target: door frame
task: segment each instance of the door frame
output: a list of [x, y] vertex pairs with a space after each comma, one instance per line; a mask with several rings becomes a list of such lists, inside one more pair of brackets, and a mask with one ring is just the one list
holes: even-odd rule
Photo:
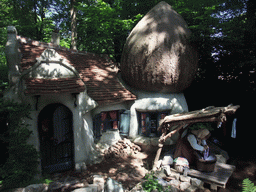
[[[40, 146], [41, 160], [41, 168], [43, 172], [50, 173], [64, 171], [69, 170], [74, 168], [74, 143], [73, 120], [73, 114], [71, 110], [66, 106], [60, 103], [52, 103], [47, 105], [39, 112], [38, 119], [38, 130]], [[54, 122], [54, 114], [59, 107], [63, 107], [62, 108], [63, 115], [67, 115], [68, 125], [65, 130], [58, 128], [54, 127], [54, 123], [55, 124], [59, 122]], [[63, 142], [58, 141], [57, 137], [59, 137], [62, 132], [63, 134]], [[61, 129], [61, 133], [56, 137], [56, 133], [54, 135], [54, 131], [56, 132]], [[63, 154], [66, 152], [65, 156]]]

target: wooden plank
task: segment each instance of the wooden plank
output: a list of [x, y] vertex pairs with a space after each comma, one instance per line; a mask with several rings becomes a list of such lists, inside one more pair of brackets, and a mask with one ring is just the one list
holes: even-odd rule
[[198, 122], [202, 121], [204, 122], [208, 120], [211, 121], [216, 121], [216, 120], [220, 121], [220, 119], [217, 119], [223, 114], [231, 114], [235, 113], [240, 106], [239, 105], [233, 106], [234, 105], [230, 105], [226, 107], [208, 107], [204, 109], [183, 113], [170, 115], [165, 117], [163, 121], [160, 126], [160, 127], [166, 124], [172, 125], [170, 124], [176, 124], [182, 121], [184, 123], [194, 122]]
[[216, 163], [215, 168], [216, 169], [212, 172], [206, 173], [208, 172], [202, 172], [197, 170], [191, 169], [190, 170], [188, 174], [189, 175], [193, 177], [195, 177], [202, 180], [206, 183], [213, 184], [223, 188], [225, 188], [228, 180], [232, 174], [235, 169], [235, 166], [222, 163]]

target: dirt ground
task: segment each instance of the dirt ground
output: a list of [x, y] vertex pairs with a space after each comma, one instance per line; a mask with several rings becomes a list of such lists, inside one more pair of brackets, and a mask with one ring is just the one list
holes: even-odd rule
[[138, 153], [128, 157], [124, 158], [115, 158], [105, 159], [99, 164], [97, 164], [89, 166], [87, 170], [88, 170], [89, 174], [97, 174], [102, 175], [106, 178], [109, 177], [122, 183], [124, 188], [127, 189], [132, 189], [137, 183], [141, 182], [144, 177], [152, 167], [152, 162], [155, 154], [139, 152]]
[[[103, 161], [102, 163], [88, 167], [88, 171], [113, 178], [114, 179], [121, 182], [126, 189], [128, 188], [130, 189], [134, 186], [141, 181], [145, 174], [145, 169], [149, 170], [152, 166], [152, 163], [154, 159], [155, 153], [141, 153], [136, 156], [130, 158], [124, 159], [113, 159], [110, 161]], [[245, 178], [249, 178], [252, 182], [256, 183], [256, 160], [255, 156], [240, 156], [236, 157], [231, 157], [227, 163], [237, 166], [234, 172], [230, 178], [225, 189], [218, 188], [218, 192], [242, 192], [242, 182]], [[206, 183], [205, 188], [210, 188]]]
[[227, 184], [226, 189], [220, 189], [217, 191], [222, 192], [241, 192], [242, 190], [242, 181], [247, 178], [249, 178], [255, 185], [256, 183], [256, 159], [255, 155], [248, 156], [246, 155], [244, 156], [232, 157], [227, 163], [237, 166], [234, 172], [230, 178]]
[[[155, 153], [144, 152], [140, 152], [132, 156], [125, 158], [114, 158], [103, 160], [101, 163], [93, 165], [87, 167], [87, 171], [79, 174], [75, 173], [68, 172], [65, 174], [70, 174], [77, 177], [81, 177], [90, 183], [90, 176], [95, 174], [102, 175], [106, 179], [109, 177], [122, 183], [125, 189], [132, 189], [137, 183], [141, 182], [148, 170], [152, 169], [152, 163], [155, 157]], [[226, 189], [218, 188], [218, 192], [242, 192], [242, 182], [245, 178], [249, 178], [252, 182], [256, 183], [256, 163], [255, 159], [256, 159], [254, 155], [247, 157], [249, 156], [241, 155], [235, 157], [231, 157], [227, 163], [237, 166], [234, 172], [230, 178], [227, 184]], [[206, 183], [204, 188], [211, 188]]]

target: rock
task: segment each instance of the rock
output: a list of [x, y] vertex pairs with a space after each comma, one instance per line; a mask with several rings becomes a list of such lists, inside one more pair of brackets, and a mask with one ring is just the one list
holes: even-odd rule
[[180, 175], [180, 179], [179, 177], [180, 181], [185, 182], [189, 182], [190, 184], [191, 180], [191, 177], [186, 176], [182, 175]]
[[72, 192], [93, 192], [92, 189], [93, 188], [87, 187], [85, 188], [81, 188], [73, 190]]
[[198, 188], [195, 186], [191, 185], [191, 186], [185, 189], [184, 192], [194, 192], [198, 191]]
[[169, 176], [173, 177], [177, 180], [179, 180], [180, 176], [180, 174], [175, 172], [171, 171], [171, 174]]
[[165, 191], [176, 192], [180, 192], [179, 188], [176, 187], [171, 185], [172, 186], [168, 186], [168, 188], [165, 188]]
[[179, 188], [180, 184], [180, 181], [178, 180], [170, 180], [172, 181], [168, 182], [168, 185], [175, 186], [173, 187]]
[[30, 185], [23, 189], [22, 192], [46, 192], [48, 189], [48, 185], [44, 184], [34, 184]]
[[162, 161], [162, 165], [165, 165], [163, 166], [168, 165], [172, 165], [173, 163], [173, 159], [171, 155], [169, 154], [167, 155], [165, 155]]
[[191, 178], [191, 184], [196, 187], [199, 188], [203, 188], [204, 182], [203, 181], [196, 178]]
[[100, 189], [99, 185], [95, 184], [91, 184], [86, 187], [87, 188], [91, 188], [92, 190], [92, 192], [99, 192], [104, 191]]
[[190, 182], [181, 182], [180, 186], [180, 190], [183, 191], [190, 187], [191, 186]]
[[163, 165], [164, 172], [167, 176], [171, 176], [172, 174], [171, 170], [169, 165], [165, 165], [164, 167]]
[[95, 184], [91, 184], [87, 186], [88, 187], [76, 189], [71, 192], [101, 192], [104, 190], [100, 190], [99, 185]]
[[162, 179], [160, 176], [157, 180], [159, 184], [160, 184], [164, 187], [168, 185], [168, 182], [163, 179]]
[[157, 170], [160, 169], [160, 168], [162, 164], [162, 160], [159, 160], [156, 165], [156, 168]]
[[104, 184], [105, 182], [103, 176], [99, 175], [94, 175], [93, 178], [93, 184], [94, 184], [98, 185], [98, 189], [99, 191], [103, 191], [104, 189]]
[[124, 192], [124, 190], [121, 184], [114, 180], [110, 178], [108, 178], [105, 184], [104, 188], [104, 192]]
[[161, 178], [166, 177], [166, 176], [165, 172], [162, 168], [161, 171], [155, 171], [155, 175], [157, 178]]

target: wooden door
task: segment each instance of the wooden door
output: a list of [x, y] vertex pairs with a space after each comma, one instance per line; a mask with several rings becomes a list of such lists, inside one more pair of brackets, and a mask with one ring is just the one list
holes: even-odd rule
[[42, 169], [45, 172], [49, 173], [67, 170], [74, 168], [74, 151], [73, 128], [73, 116], [71, 111], [65, 106], [61, 104], [51, 104], [47, 106], [40, 112], [38, 122], [38, 126], [40, 138], [41, 161]]

